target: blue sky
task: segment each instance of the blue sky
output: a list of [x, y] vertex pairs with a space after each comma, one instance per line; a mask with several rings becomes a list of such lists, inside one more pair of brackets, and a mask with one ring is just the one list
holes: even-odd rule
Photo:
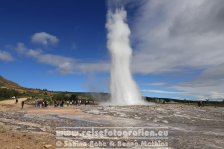
[[[0, 49], [3, 49], [8, 52], [13, 56], [13, 61], [9, 62], [1, 61], [0, 65], [1, 69], [1, 75], [18, 83], [26, 87], [47, 88], [54, 90], [86, 91], [88, 89], [81, 87], [85, 82], [87, 77], [86, 74], [69, 74], [63, 75], [56, 73], [49, 73], [49, 70], [54, 69], [52, 66], [38, 63], [33, 59], [17, 53], [15, 47], [19, 41], [23, 43], [30, 48], [40, 48], [49, 53], [69, 57], [74, 57], [79, 60], [94, 62], [100, 59], [108, 59], [106, 47], [106, 34], [105, 30], [106, 10], [106, 3], [100, 0], [92, 2], [83, 0], [77, 1], [69, 1], [64, 1], [66, 2], [58, 1], [19, 1], [5, 1], [1, 3], [0, 14], [1, 21], [0, 36]], [[32, 43], [31, 38], [33, 33], [44, 32], [57, 36], [59, 40], [58, 45], [48, 46], [44, 46]]]
[[[0, 75], [1, 75], [25, 87], [38, 88], [46, 88], [50, 90], [77, 91], [101, 91], [108, 92], [109, 80], [109, 72], [110, 56], [106, 46], [107, 42], [107, 32], [105, 26], [108, 6], [107, 1], [99, 0], [68, 0], [64, 1], [58, 0], [47, 0], [32, 1], [24, 0], [19, 1], [13, 0], [2, 0], [0, 7]], [[122, 2], [128, 14], [128, 21], [131, 31], [131, 43], [133, 48], [133, 57], [132, 70], [136, 81], [143, 95], [160, 97], [187, 98], [195, 99], [204, 98], [217, 99], [224, 98], [223, 90], [224, 78], [224, 63], [223, 59], [224, 53], [223, 47], [224, 39], [222, 10], [222, 1], [210, 2], [203, 0], [197, 2], [190, 0], [164, 2], [163, 0], [146, 0], [140, 1], [126, 0]], [[216, 12], [210, 13], [215, 8]]]

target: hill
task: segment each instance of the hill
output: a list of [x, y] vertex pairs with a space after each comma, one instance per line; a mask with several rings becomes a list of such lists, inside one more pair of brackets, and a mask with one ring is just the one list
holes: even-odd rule
[[33, 96], [31, 95], [42, 95], [40, 94], [50, 95], [53, 93], [51, 92], [50, 92], [45, 89], [41, 90], [43, 89], [36, 89], [23, 87], [20, 85], [3, 77], [4, 76], [0, 76], [0, 89], [5, 89], [18, 92], [20, 94]]
[[25, 88], [21, 86], [16, 83], [9, 80], [8, 80], [2, 76], [0, 76], [0, 88], [6, 88], [4, 89], [14, 90], [19, 92], [23, 92]]

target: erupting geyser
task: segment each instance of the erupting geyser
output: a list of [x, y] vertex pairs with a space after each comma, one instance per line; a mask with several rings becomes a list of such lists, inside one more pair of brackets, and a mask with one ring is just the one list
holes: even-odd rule
[[112, 104], [121, 105], [133, 105], [142, 104], [143, 102], [141, 95], [137, 86], [135, 82], [132, 77], [130, 67], [130, 63], [132, 56], [132, 49], [130, 45], [129, 38], [131, 32], [130, 31], [128, 24], [126, 22], [126, 18], [127, 14], [125, 10], [122, 8], [118, 9], [114, 10], [116, 11], [109, 10], [107, 16], [107, 22], [106, 27], [108, 31], [107, 37], [108, 41], [107, 45], [109, 50], [111, 54], [112, 61], [111, 68], [111, 79], [110, 86], [111, 96], [111, 100]]

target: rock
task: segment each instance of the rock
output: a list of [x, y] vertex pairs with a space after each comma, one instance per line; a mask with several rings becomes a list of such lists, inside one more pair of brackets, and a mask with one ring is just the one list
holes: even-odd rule
[[44, 145], [44, 149], [45, 147], [47, 149], [52, 147], [52, 145], [50, 144], [46, 144], [48, 145]]
[[167, 120], [163, 120], [162, 122], [167, 124], [169, 122]]
[[157, 119], [153, 119], [154, 124], [155, 123], [159, 121]]
[[141, 119], [141, 117], [133, 117], [136, 119]]

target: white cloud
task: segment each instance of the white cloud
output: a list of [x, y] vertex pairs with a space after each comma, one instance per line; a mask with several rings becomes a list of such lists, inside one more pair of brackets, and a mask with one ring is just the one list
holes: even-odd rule
[[[94, 63], [89, 63], [83, 62], [79, 60], [74, 59], [69, 57], [52, 54], [45, 53], [40, 50], [36, 50], [30, 49], [27, 51], [27, 55], [33, 58], [37, 59], [38, 62], [56, 67], [56, 69], [55, 71], [59, 73], [62, 74], [80, 73], [84, 73], [97, 72], [107, 71], [109, 67], [107, 63], [102, 63], [98, 62]], [[54, 71], [50, 71], [53, 72], [55, 72]]]
[[69, 57], [63, 56], [60, 55], [47, 53], [40, 49], [35, 49], [27, 48], [25, 44], [20, 42], [21, 43], [17, 43], [15, 50], [19, 53], [29, 57], [32, 58], [36, 59], [39, 63], [50, 65], [56, 67], [56, 69], [54, 70], [50, 70], [50, 72], [54, 72], [62, 74], [81, 73], [87, 73], [104, 72], [108, 72], [109, 68], [109, 63], [104, 61], [90, 62], [84, 62], [81, 60]]
[[188, 91], [190, 94], [196, 97], [200, 97], [214, 99], [220, 99], [220, 98], [224, 99], [224, 64], [221, 64], [221, 65], [214, 67], [209, 68], [204, 71], [203, 73], [192, 80], [191, 81], [179, 83], [174, 85], [173, 87], [177, 88], [176, 89]]
[[25, 43], [19, 42], [18, 42], [15, 49], [18, 53], [23, 54], [25, 52], [26, 52], [27, 49], [25, 45], [23, 44]]
[[28, 51], [27, 49], [26, 55], [34, 58], [38, 58], [42, 55], [42, 51], [41, 50], [37, 50], [29, 49]]
[[102, 61], [99, 61], [95, 62], [88, 62], [90, 63], [84, 62], [80, 62], [78, 66], [77, 65], [78, 69], [79, 70], [82, 72], [87, 73], [104, 72], [108, 72], [109, 70], [110, 65], [109, 62]]
[[24, 43], [18, 43], [16, 47], [16, 50], [17, 52], [29, 57], [36, 59], [38, 62], [49, 65], [57, 67], [56, 68], [56, 72], [63, 74], [65, 74], [74, 73], [75, 71], [75, 66], [74, 68], [75, 60], [73, 58], [69, 58], [64, 56], [61, 56], [53, 54], [49, 54], [44, 52], [40, 49], [30, 49], [26, 47]]
[[[220, 30], [224, 29], [223, 12], [222, 5], [223, 7], [223, 1], [213, 1], [201, 0], [197, 1], [193, 0], [185, 0], [181, 1], [177, 0], [170, 1], [156, 0], [147, 1], [141, 8], [135, 24], [133, 29], [134, 31], [134, 35], [139, 42], [134, 58], [134, 71], [142, 73], [152, 73], [156, 74], [160, 73], [176, 71], [186, 68], [204, 69], [224, 63], [223, 57], [224, 53], [223, 45], [224, 41], [224, 32], [220, 31]], [[210, 13], [213, 9], [217, 10], [213, 13]]]
[[58, 67], [57, 68], [57, 72], [61, 73], [62, 74], [73, 73], [75, 71], [74, 68], [75, 61], [74, 59], [62, 56], [50, 54], [42, 54], [37, 57], [37, 58], [39, 62], [50, 65]]
[[143, 84], [146, 86], [163, 86], [168, 84], [165, 82], [152, 82], [154, 83], [149, 83]]
[[8, 61], [13, 61], [13, 58], [10, 53], [6, 52], [7, 51], [0, 50], [0, 60], [10, 62]]
[[147, 89], [149, 90], [142, 90], [142, 92], [149, 92], [153, 93], [166, 94], [187, 94], [184, 92], [176, 92], [172, 91], [160, 90], [153, 90]]
[[31, 40], [33, 43], [40, 44], [44, 46], [50, 45], [54, 45], [58, 43], [59, 39], [55, 36], [45, 32], [41, 32], [37, 33], [36, 32], [33, 36], [32, 34]]
[[192, 95], [196, 97], [214, 98], [215, 97], [223, 97], [224, 79], [224, 30], [224, 0], [218, 0], [213, 1], [207, 0], [174, 0], [170, 1], [158, 0], [147, 0], [139, 9], [135, 18], [134, 23], [132, 26], [132, 33], [134, 41], [137, 41], [136, 49], [134, 54], [133, 63], [133, 69], [135, 73], [149, 74], [176, 75], [180, 74], [184, 77], [188, 77], [190, 71], [196, 71], [200, 72], [199, 75], [191, 76], [192, 80], [185, 82], [175, 84], [170, 84], [170, 86], [185, 92], [189, 95]]

